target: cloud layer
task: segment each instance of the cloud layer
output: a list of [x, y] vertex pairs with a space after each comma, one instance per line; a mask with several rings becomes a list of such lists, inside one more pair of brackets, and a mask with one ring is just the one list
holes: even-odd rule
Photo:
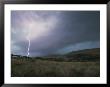
[[43, 56], [51, 54], [60, 54], [68, 52], [73, 50], [77, 50], [91, 48], [95, 48], [100, 47], [100, 12], [98, 11], [12, 11], [11, 14], [11, 49], [12, 53], [22, 55], [27, 55], [28, 42], [26, 38], [30, 38], [31, 42], [30, 49], [30, 56]]

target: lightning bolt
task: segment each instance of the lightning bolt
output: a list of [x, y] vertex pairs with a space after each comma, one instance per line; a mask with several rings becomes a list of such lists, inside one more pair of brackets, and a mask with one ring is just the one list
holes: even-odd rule
[[28, 32], [27, 38], [28, 42], [28, 46], [27, 53], [27, 57], [29, 57], [30, 53], [30, 40], [29, 35], [30, 37], [30, 32]]
[[29, 54], [30, 48], [30, 39], [28, 39], [28, 46], [27, 53], [27, 57], [29, 57], [30, 53]]

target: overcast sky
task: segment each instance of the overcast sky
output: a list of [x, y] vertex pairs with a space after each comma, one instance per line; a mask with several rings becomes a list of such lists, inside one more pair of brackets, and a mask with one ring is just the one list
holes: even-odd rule
[[11, 14], [11, 51], [13, 54], [22, 55], [27, 55], [28, 45], [28, 37], [30, 40], [30, 51], [29, 49], [30, 56], [43, 56], [57, 54], [62, 54], [70, 52], [84, 49], [99, 48], [100, 46], [100, 12], [98, 11], [12, 11]]

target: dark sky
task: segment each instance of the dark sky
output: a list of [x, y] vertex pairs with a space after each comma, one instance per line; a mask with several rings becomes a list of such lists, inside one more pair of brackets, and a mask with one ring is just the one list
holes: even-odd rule
[[100, 46], [100, 12], [98, 11], [12, 11], [11, 14], [11, 52], [14, 54], [23, 55], [27, 55], [28, 45], [29, 47], [28, 38], [30, 41], [30, 46], [29, 50], [30, 56], [42, 56], [56, 54], [62, 54], [67, 53], [73, 51], [85, 49], [95, 48], [99, 48]]

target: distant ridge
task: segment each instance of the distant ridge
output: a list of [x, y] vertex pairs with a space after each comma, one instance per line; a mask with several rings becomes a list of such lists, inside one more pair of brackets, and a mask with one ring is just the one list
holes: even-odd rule
[[94, 48], [90, 49], [86, 49], [78, 51], [73, 51], [68, 53], [64, 55], [66, 59], [67, 58], [70, 60], [79, 60], [80, 61], [81, 60], [94, 61], [100, 60], [100, 48]]
[[93, 48], [91, 49], [86, 49], [77, 51], [73, 51], [66, 54], [67, 55], [80, 54], [78, 53], [83, 54], [90, 54], [99, 55], [100, 53], [100, 48]]

